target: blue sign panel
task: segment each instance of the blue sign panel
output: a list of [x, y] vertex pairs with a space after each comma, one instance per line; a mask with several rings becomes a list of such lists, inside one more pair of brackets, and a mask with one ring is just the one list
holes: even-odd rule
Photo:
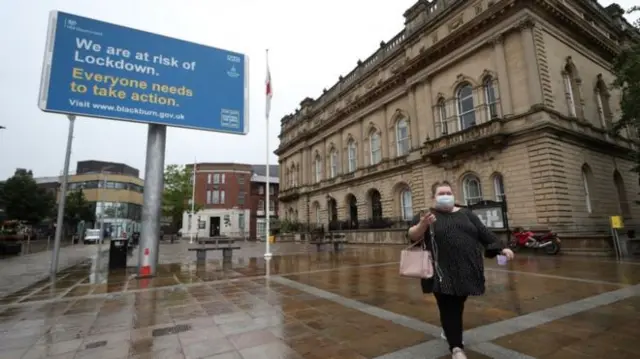
[[133, 29], [53, 10], [50, 19], [40, 93], [39, 106], [43, 111], [137, 122], [162, 124], [172, 126], [238, 134], [246, 134], [249, 128], [248, 109], [248, 59], [245, 55]]

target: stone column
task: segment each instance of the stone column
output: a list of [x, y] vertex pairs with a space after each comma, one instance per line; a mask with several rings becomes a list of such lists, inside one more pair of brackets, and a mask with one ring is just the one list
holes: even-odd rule
[[413, 84], [408, 90], [409, 106], [410, 136], [411, 148], [416, 149], [420, 147], [420, 134], [419, 136], [420, 123], [417, 112], [416, 95], [415, 97], [416, 88]]
[[278, 161], [279, 167], [279, 172], [278, 170], [279, 180], [279, 187], [283, 189], [287, 189], [286, 184], [284, 181], [284, 173], [286, 169], [283, 164], [283, 161], [281, 160]]
[[502, 110], [502, 117], [508, 117], [513, 115], [513, 107], [511, 95], [511, 87], [506, 61], [506, 56], [503, 43], [504, 39], [503, 35], [501, 34], [490, 40], [494, 48], [494, 64], [497, 72], [499, 91], [499, 97]]
[[538, 67], [537, 58], [533, 34], [533, 28], [535, 25], [534, 19], [526, 19], [518, 25], [521, 31], [522, 41], [524, 49], [525, 59], [527, 71], [527, 76], [528, 94], [532, 105], [543, 104], [542, 89]]

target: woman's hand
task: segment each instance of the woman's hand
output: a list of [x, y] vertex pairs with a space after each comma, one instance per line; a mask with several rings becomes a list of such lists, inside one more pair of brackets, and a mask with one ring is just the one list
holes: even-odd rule
[[515, 256], [513, 251], [511, 249], [507, 248], [506, 248], [501, 251], [502, 255], [506, 256], [508, 260], [512, 260], [514, 257]]
[[426, 225], [430, 225], [436, 221], [436, 218], [434, 214], [430, 212], [427, 212], [425, 215], [420, 218], [420, 222], [426, 224]]

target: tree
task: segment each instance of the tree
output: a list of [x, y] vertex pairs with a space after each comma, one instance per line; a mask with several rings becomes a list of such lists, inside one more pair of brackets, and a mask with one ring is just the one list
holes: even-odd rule
[[82, 189], [67, 192], [64, 217], [63, 221], [66, 228], [75, 231], [75, 230], [80, 222], [94, 222], [96, 218], [95, 214], [95, 210], [92, 204], [87, 201]]
[[[620, 104], [621, 112], [621, 117], [614, 127], [614, 131], [617, 132], [624, 128], [629, 128], [632, 132], [637, 133], [640, 128], [640, 18], [633, 23], [633, 29], [628, 30], [631, 40], [623, 48], [621, 52], [616, 58], [613, 65], [613, 71], [615, 76], [614, 87], [620, 90], [621, 94], [621, 100]], [[633, 171], [640, 172], [640, 153], [636, 151], [636, 166]], [[626, 12], [632, 14], [640, 11], [640, 6], [634, 6]], [[619, 12], [623, 12], [621, 8]]]
[[49, 217], [52, 213], [56, 202], [55, 197], [44, 189], [39, 187], [33, 177], [32, 171], [23, 169], [17, 169], [12, 177], [9, 178], [3, 185], [0, 191], [0, 202], [3, 203], [6, 216], [9, 219], [24, 221], [30, 224], [36, 224]]
[[[171, 219], [171, 227], [175, 229], [182, 227], [182, 219], [184, 211], [191, 211], [190, 202], [192, 195], [192, 169], [185, 166], [177, 165], [168, 165], [165, 170], [164, 177], [163, 208], [163, 215]], [[196, 206], [195, 210], [198, 211], [200, 209]]]

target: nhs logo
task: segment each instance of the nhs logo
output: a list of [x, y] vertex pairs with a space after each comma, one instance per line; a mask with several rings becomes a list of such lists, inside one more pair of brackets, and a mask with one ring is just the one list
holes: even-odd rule
[[65, 27], [72, 30], [75, 30], [76, 24], [77, 26], [77, 21], [72, 19], [69, 19], [65, 21]]

